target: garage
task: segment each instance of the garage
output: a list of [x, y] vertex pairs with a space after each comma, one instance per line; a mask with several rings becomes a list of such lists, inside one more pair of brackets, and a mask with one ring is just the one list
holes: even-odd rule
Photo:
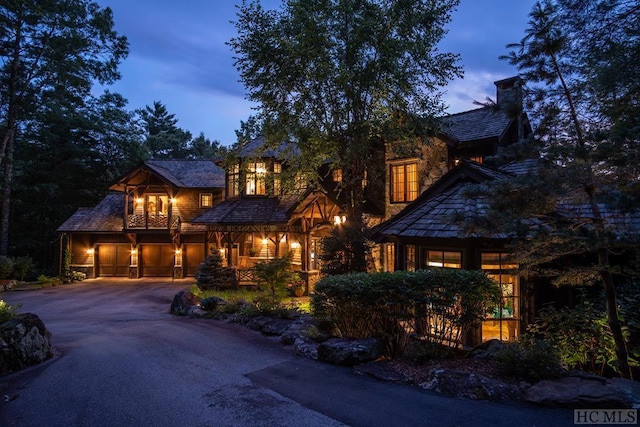
[[186, 244], [183, 246], [184, 250], [184, 258], [183, 260], [185, 268], [185, 276], [193, 277], [197, 274], [200, 264], [205, 258], [205, 244]]
[[141, 250], [141, 257], [140, 261], [141, 273], [142, 277], [171, 277], [173, 274], [174, 261], [175, 253], [172, 245], [165, 245], [159, 244], [157, 245], [142, 245]]
[[97, 246], [97, 259], [98, 263], [97, 268], [97, 276], [102, 277], [129, 277], [130, 253], [130, 244], [101, 244]]

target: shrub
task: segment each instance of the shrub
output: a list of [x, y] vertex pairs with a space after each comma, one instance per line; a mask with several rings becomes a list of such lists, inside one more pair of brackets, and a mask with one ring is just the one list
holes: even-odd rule
[[47, 287], [54, 286], [61, 284], [61, 279], [56, 277], [49, 277], [45, 275], [39, 275], [37, 279], [38, 284], [43, 287]]
[[7, 279], [11, 278], [13, 271], [13, 261], [9, 258], [5, 256], [0, 256], [0, 279]]
[[256, 263], [255, 266], [255, 273], [259, 289], [265, 286], [271, 297], [279, 303], [281, 298], [287, 295], [287, 285], [291, 283], [295, 276], [291, 269], [291, 255]]
[[548, 342], [544, 340], [537, 340], [530, 336], [523, 335], [517, 342], [511, 343], [505, 343], [504, 347], [497, 351], [496, 358], [501, 373], [508, 377], [533, 383], [546, 379], [550, 379], [558, 377], [562, 371], [560, 364], [560, 359], [555, 348]]
[[23, 282], [26, 276], [27, 277], [31, 271], [33, 267], [33, 260], [29, 257], [19, 257], [14, 259], [13, 264], [13, 274], [15, 278]]
[[616, 370], [616, 358], [614, 342], [608, 327], [605, 313], [595, 308], [591, 302], [584, 301], [573, 308], [567, 308], [557, 309], [552, 306], [547, 306], [540, 310], [536, 321], [528, 326], [527, 331], [544, 339], [555, 349], [560, 359], [560, 363], [567, 369], [581, 369], [602, 375], [607, 366]]
[[196, 275], [197, 286], [204, 290], [218, 290], [234, 288], [236, 287], [236, 278], [234, 269], [226, 267], [223, 267], [223, 259], [218, 250], [213, 249], [203, 262], [200, 264], [199, 269]]
[[12, 319], [15, 315], [16, 314], [16, 310], [21, 306], [19, 305], [10, 305], [5, 302], [6, 301], [0, 300], [0, 323], [5, 322]]
[[412, 272], [401, 271], [392, 273], [359, 273], [326, 277], [317, 283], [311, 301], [312, 309], [316, 316], [332, 321], [343, 336], [358, 338], [376, 337], [382, 339], [387, 356], [400, 356], [406, 347], [409, 335], [414, 333], [423, 339], [435, 349], [444, 348], [443, 345], [460, 346], [463, 338], [473, 325], [483, 318], [491, 306], [499, 300], [500, 290], [497, 284], [481, 272], [449, 269], [432, 269]]

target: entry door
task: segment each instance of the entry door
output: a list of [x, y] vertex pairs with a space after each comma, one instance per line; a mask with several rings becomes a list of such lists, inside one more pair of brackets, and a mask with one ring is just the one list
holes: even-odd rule
[[103, 277], [128, 277], [129, 273], [130, 255], [130, 245], [126, 244], [102, 244], [97, 246], [98, 258], [98, 276]]
[[171, 277], [174, 264], [174, 251], [172, 245], [142, 245], [141, 262], [142, 276], [147, 277]]

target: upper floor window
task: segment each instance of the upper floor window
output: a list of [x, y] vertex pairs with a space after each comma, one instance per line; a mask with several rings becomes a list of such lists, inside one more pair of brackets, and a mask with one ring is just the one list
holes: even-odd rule
[[227, 197], [232, 197], [239, 196], [240, 192], [240, 164], [235, 164], [230, 166], [227, 172]]
[[391, 165], [391, 193], [390, 198], [392, 203], [410, 202], [416, 199], [418, 195], [417, 163], [406, 163], [404, 164]]
[[169, 199], [167, 195], [153, 194], [148, 194], [147, 197], [147, 211], [148, 215], [153, 216], [168, 216], [168, 211]]
[[200, 193], [199, 200], [199, 206], [202, 207], [212, 207], [213, 205], [213, 197], [212, 193]]
[[282, 167], [280, 163], [275, 162], [273, 165], [273, 194], [276, 195], [280, 195], [281, 193], [281, 175]]
[[266, 166], [264, 162], [247, 163], [245, 181], [245, 187], [246, 195], [266, 195], [266, 185], [265, 181], [266, 175]]
[[332, 181], [338, 183], [342, 182], [342, 169], [334, 169], [332, 172]]

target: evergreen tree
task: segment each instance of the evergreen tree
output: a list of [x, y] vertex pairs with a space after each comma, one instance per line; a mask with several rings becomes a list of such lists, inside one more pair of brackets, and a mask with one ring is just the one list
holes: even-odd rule
[[165, 159], [176, 158], [174, 159], [186, 158], [188, 154], [188, 145], [191, 138], [190, 132], [183, 130], [177, 126], [177, 120], [174, 114], [170, 114], [165, 105], [158, 101], [154, 101], [153, 106], [147, 106], [143, 109], [138, 111], [140, 117], [146, 134], [145, 146], [151, 158], [160, 159]]

